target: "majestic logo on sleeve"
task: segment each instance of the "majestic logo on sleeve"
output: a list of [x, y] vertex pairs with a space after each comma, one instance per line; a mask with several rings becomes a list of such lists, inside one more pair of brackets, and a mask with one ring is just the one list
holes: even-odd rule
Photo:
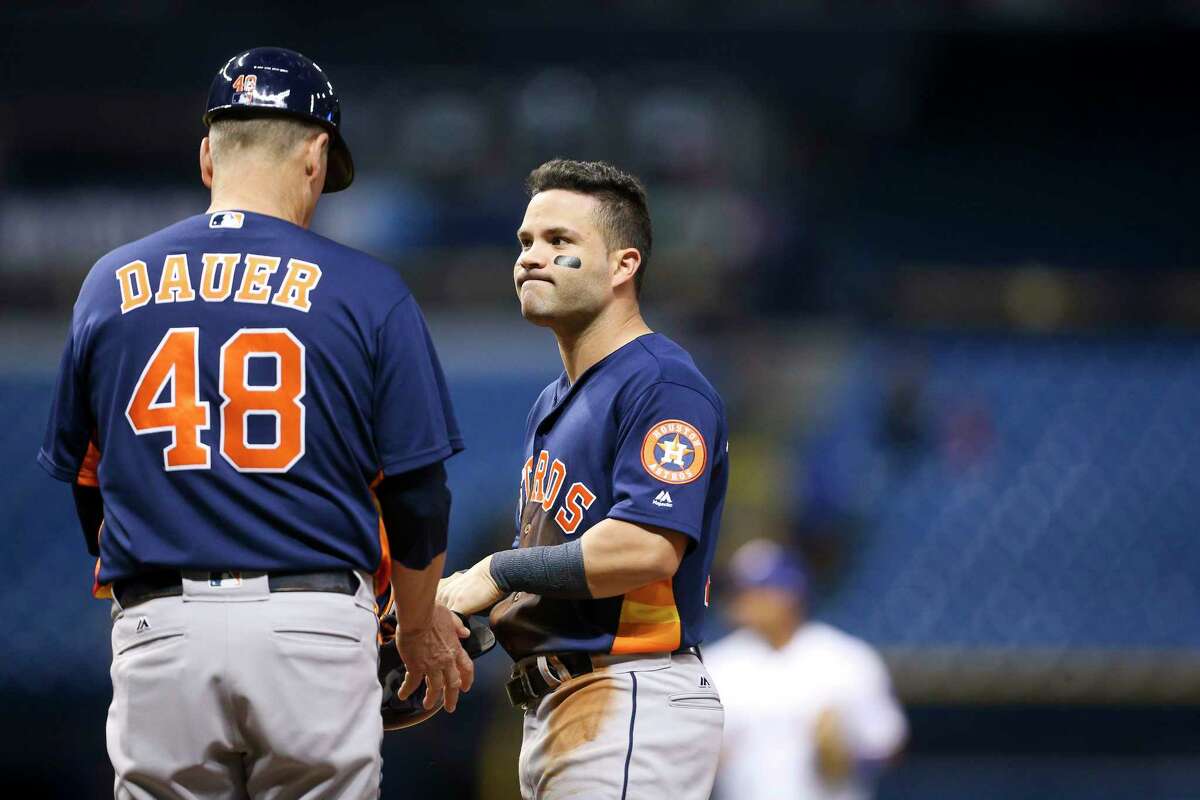
[[684, 484], [694, 481], [702, 475], [706, 465], [707, 451], [705, 441], [699, 432], [689, 424], [680, 420], [665, 420], [654, 425], [645, 436], [642, 448], [642, 463], [647, 472], [658, 480], [671, 484]]

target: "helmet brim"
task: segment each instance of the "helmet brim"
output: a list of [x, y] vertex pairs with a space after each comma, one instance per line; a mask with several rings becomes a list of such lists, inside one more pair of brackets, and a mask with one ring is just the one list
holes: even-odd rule
[[349, 187], [354, 179], [354, 165], [350, 151], [340, 133], [334, 129], [331, 133], [331, 145], [328, 153], [326, 177], [323, 189], [323, 193], [327, 194], [340, 191]]

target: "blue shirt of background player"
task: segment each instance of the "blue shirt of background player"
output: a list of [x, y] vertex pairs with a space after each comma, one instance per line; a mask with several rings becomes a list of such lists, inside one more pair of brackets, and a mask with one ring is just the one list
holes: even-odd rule
[[[542, 392], [527, 419], [515, 546], [553, 545], [574, 539], [606, 517], [679, 531], [691, 540], [670, 585], [644, 587], [622, 596], [602, 599], [558, 599], [518, 593], [500, 602], [491, 613], [498, 640], [515, 660], [537, 653], [573, 651], [608, 653], [658, 652], [696, 644], [701, 640], [706, 593], [728, 478], [726, 421], [723, 402], [685, 350], [661, 334], [646, 334], [616, 350], [570, 384], [565, 373]], [[554, 463], [562, 464], [562, 478], [555, 474]]]
[[[397, 272], [364, 254], [274, 217], [245, 212], [242, 227], [224, 227], [226, 214], [197, 215], [107, 254], [90, 270], [77, 300], [39, 463], [56, 479], [76, 481], [91, 441], [101, 454], [96, 477], [104, 499], [105, 521], [100, 539], [99, 585], [159, 568], [300, 571], [347, 568], [375, 572], [381, 561], [379, 521], [370, 486], [380, 473], [399, 474], [442, 460], [463, 448], [444, 378], [418, 306]], [[219, 384], [220, 346], [243, 328], [286, 328], [305, 348], [304, 455], [284, 473], [241, 473], [218, 453], [221, 422]], [[116, 269], [133, 260], [146, 261], [150, 288], [157, 289], [166, 254], [186, 254], [192, 285], [200, 286], [202, 253], [256, 254], [281, 257], [281, 267], [268, 279], [272, 295], [284, 281], [289, 258], [317, 263], [322, 271], [307, 313], [269, 303], [234, 302], [246, 262], [238, 260], [230, 299], [165, 303], [152, 302], [122, 315]], [[199, 400], [209, 402], [210, 425], [199, 437], [211, 450], [211, 468], [165, 471], [163, 449], [171, 444], [171, 432], [136, 435], [124, 413], [142, 371], [169, 328], [198, 327]], [[249, 419], [247, 443], [270, 444], [276, 436], [270, 421]], [[249, 384], [271, 384], [275, 370], [250, 358]]]

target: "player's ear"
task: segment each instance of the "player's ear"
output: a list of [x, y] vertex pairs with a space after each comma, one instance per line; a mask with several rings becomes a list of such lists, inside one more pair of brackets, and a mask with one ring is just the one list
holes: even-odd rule
[[641, 265], [641, 252], [635, 248], [624, 248], [614, 252], [612, 263], [612, 286], [614, 291], [624, 284], [632, 288], [634, 287], [634, 278]]
[[213, 181], [213, 164], [210, 141], [208, 137], [204, 137], [201, 141], [199, 155], [199, 161], [201, 180], [205, 187], [211, 189]]
[[327, 165], [327, 157], [330, 141], [329, 133], [322, 131], [316, 135], [307, 139], [304, 146], [304, 153], [305, 173], [310, 179], [319, 178], [321, 183], [324, 184], [324, 177]]

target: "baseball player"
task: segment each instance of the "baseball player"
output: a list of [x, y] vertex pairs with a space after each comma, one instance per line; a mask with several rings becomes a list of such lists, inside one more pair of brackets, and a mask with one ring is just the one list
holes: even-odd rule
[[805, 798], [813, 800], [863, 800], [869, 796], [875, 775], [900, 750], [906, 735], [906, 718], [892, 694], [885, 664], [868, 644], [828, 625], [806, 619], [805, 602], [807, 581], [800, 561], [777, 544], [761, 539], [744, 544], [733, 556], [730, 570], [735, 596], [731, 609], [740, 629], [707, 648], [707, 665], [722, 688], [727, 717], [717, 796], [731, 800], [765, 800], [777, 798]]
[[72, 484], [89, 551], [97, 557], [94, 594], [113, 599], [112, 701], [106, 727], [117, 798], [378, 797], [381, 767], [376, 596], [392, 585], [398, 620], [398, 651], [409, 669], [402, 696], [427, 681], [426, 708], [443, 700], [449, 711], [472, 681], [472, 668], [458, 641], [468, 631], [433, 599], [442, 573], [450, 498], [442, 462], [463, 447], [437, 357], [415, 300], [391, 268], [307, 230], [320, 196], [350, 186], [354, 167], [340, 128], [339, 99], [321, 68], [297, 52], [259, 47], [230, 58], [212, 82], [199, 157], [201, 176], [213, 199], [209, 210], [115, 250], [97, 261], [83, 283], [73, 315], [40, 462], [51, 475]]
[[513, 271], [523, 317], [554, 332], [566, 371], [537, 398], [527, 422], [520, 472], [516, 548], [494, 554], [440, 583], [439, 600], [460, 613], [488, 609], [496, 637], [516, 662], [508, 690], [511, 701], [526, 711], [518, 777], [524, 798], [707, 798], [716, 772], [724, 711], [699, 652], [708, 578], [727, 483], [726, 424], [723, 402], [683, 348], [647, 327], [640, 314], [638, 296], [651, 250], [651, 228], [644, 190], [637, 179], [607, 164], [557, 160], [540, 165], [528, 178], [530, 201], [518, 234], [521, 250]]

